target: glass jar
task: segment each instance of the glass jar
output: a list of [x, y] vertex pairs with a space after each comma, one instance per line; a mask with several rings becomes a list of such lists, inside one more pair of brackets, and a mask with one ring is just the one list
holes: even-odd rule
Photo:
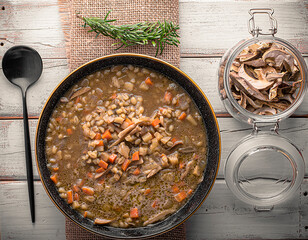
[[[249, 21], [249, 31], [253, 37], [247, 40], [242, 40], [237, 44], [226, 52], [221, 60], [218, 74], [219, 82], [219, 91], [220, 97], [226, 109], [232, 116], [238, 120], [252, 125], [253, 129], [251, 134], [243, 139], [232, 148], [226, 161], [225, 170], [225, 179], [228, 186], [233, 193], [241, 200], [247, 203], [254, 205], [256, 210], [270, 210], [276, 204], [284, 200], [293, 195], [300, 185], [304, 177], [304, 160], [302, 154], [292, 142], [278, 133], [279, 125], [280, 121], [290, 116], [299, 106], [303, 100], [305, 92], [307, 88], [307, 67], [303, 58], [298, 50], [288, 42], [283, 39], [275, 37], [277, 30], [277, 21], [273, 16], [274, 10], [265, 8], [263, 9], [251, 9], [249, 12], [251, 17]], [[273, 43], [283, 46], [288, 54], [292, 55], [297, 62], [300, 73], [301, 82], [294, 100], [285, 110], [272, 115], [259, 115], [245, 109], [233, 96], [229, 81], [230, 70], [235, 59], [244, 49], [258, 42]], [[265, 33], [255, 24], [255, 14], [267, 14], [271, 25], [269, 32]], [[260, 131], [260, 126], [273, 126], [270, 130], [264, 131]]]

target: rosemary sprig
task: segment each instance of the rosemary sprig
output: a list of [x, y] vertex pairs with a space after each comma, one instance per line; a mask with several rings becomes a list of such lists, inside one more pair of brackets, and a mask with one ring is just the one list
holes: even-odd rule
[[141, 22], [136, 24], [118, 25], [113, 25], [109, 23], [115, 22], [115, 19], [107, 20], [110, 10], [106, 15], [104, 19], [95, 17], [83, 17], [76, 15], [84, 21], [83, 28], [88, 26], [92, 29], [88, 31], [97, 33], [96, 37], [100, 34], [118, 40], [118, 42], [111, 45], [121, 45], [117, 49], [118, 49], [139, 44], [141, 45], [152, 44], [153, 47], [156, 47], [156, 56], [163, 53], [166, 44], [171, 45], [177, 46], [181, 42], [178, 40], [179, 36], [176, 30], [179, 30], [179, 26], [169, 21], [164, 20], [163, 22], [158, 21], [156, 22]]

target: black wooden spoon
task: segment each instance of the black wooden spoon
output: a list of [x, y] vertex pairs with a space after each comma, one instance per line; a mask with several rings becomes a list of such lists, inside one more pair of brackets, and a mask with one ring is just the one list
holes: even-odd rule
[[27, 110], [26, 97], [27, 89], [32, 85], [40, 78], [42, 71], [43, 67], [42, 60], [38, 52], [33, 49], [26, 46], [16, 46], [9, 49], [5, 54], [2, 61], [2, 66], [4, 74], [9, 81], [20, 88], [22, 93], [23, 105], [24, 136], [25, 144], [26, 163], [27, 173], [27, 178], [29, 198], [30, 203], [31, 217], [33, 224], [35, 221], [34, 194], [32, 161], [30, 139], [29, 134], [28, 115]]

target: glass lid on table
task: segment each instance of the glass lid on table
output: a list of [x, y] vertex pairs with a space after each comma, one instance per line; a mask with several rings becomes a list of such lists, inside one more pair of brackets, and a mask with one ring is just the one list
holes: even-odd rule
[[[253, 37], [249, 39], [241, 41], [225, 53], [221, 60], [218, 75], [220, 97], [227, 111], [235, 118], [245, 123], [253, 125], [252, 133], [238, 142], [231, 150], [226, 161], [225, 170], [225, 179], [230, 190], [242, 201], [254, 205], [256, 210], [270, 210], [274, 205], [283, 201], [294, 194], [300, 185], [304, 176], [304, 160], [300, 151], [292, 142], [278, 133], [280, 121], [290, 116], [299, 106], [303, 100], [307, 85], [307, 67], [303, 58], [298, 50], [291, 44], [285, 40], [276, 37], [277, 29], [277, 21], [273, 16], [274, 10], [266, 8], [252, 9], [248, 12], [251, 16], [248, 23], [249, 31]], [[263, 31], [257, 24], [255, 17], [260, 15], [267, 16], [271, 28], [267, 31]], [[267, 131], [261, 130], [260, 126], [271, 128]]]

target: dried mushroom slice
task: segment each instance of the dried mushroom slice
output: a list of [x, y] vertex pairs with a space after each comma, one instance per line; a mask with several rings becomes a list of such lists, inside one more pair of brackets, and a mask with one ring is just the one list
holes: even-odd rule
[[263, 101], [267, 101], [269, 100], [267, 96], [263, 95], [259, 90], [254, 87], [245, 79], [239, 76], [237, 75], [239, 74], [233, 73], [231, 71], [230, 76], [231, 80], [234, 82], [235, 86], [237, 86], [239, 90], [245, 92], [246, 94], [251, 96], [255, 98]]
[[260, 54], [257, 52], [253, 53], [249, 53], [245, 54], [239, 56], [239, 60], [242, 62], [248, 61], [253, 59], [258, 58], [256, 57]]
[[269, 81], [274, 81], [279, 79], [283, 80], [282, 79], [285, 75], [287, 73], [270, 73], [266, 74], [266, 79]]
[[259, 75], [250, 68], [245, 65], [243, 63], [239, 69], [238, 76], [243, 78], [247, 81], [255, 88], [259, 90], [267, 89], [273, 85], [273, 82], [268, 81], [261, 75]]
[[262, 58], [258, 58], [258, 59], [247, 61], [245, 63], [246, 65], [254, 67], [265, 67], [266, 65], [266, 64], [263, 60]]
[[287, 109], [294, 101], [302, 82], [300, 69], [297, 61], [293, 55], [281, 45], [274, 43], [258, 42], [247, 47], [236, 57], [230, 69], [230, 86], [233, 96], [243, 108], [256, 114], [263, 115], [267, 115], [276, 114]]
[[247, 98], [246, 94], [245, 94], [242, 92], [241, 91], [239, 103], [243, 108], [246, 108], [247, 106]]
[[266, 107], [263, 107], [258, 109], [253, 112], [254, 114], [265, 115], [272, 115], [276, 114], [276, 110], [272, 108], [268, 107], [264, 106]]
[[289, 102], [291, 105], [294, 101], [294, 99], [291, 94], [286, 94], [278, 98], [281, 100], [285, 100]]
[[288, 53], [282, 50], [283, 49], [279, 49], [273, 48], [275, 49], [270, 49], [264, 53], [262, 57], [263, 61], [267, 63], [269, 66], [273, 66], [277, 68], [281, 68], [286, 61]]

